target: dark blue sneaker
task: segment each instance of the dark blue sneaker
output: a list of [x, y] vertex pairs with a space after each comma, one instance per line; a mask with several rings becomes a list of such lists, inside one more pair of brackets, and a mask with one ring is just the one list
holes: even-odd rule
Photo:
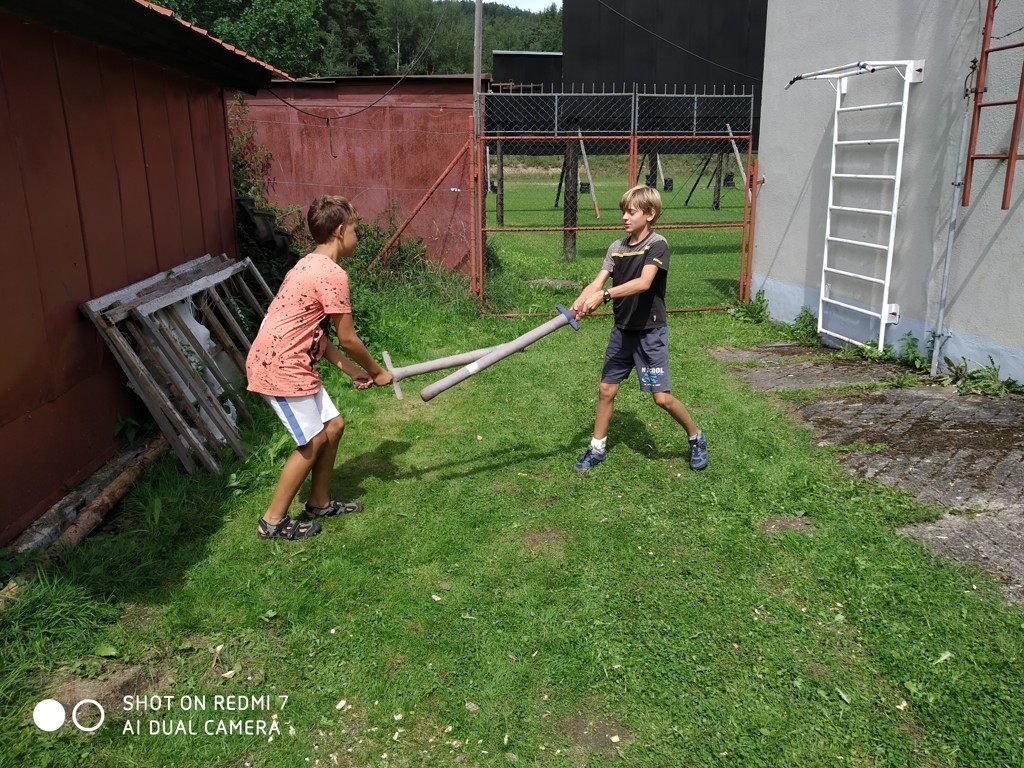
[[708, 466], [709, 460], [706, 437], [701, 430], [696, 437], [688, 439], [690, 450], [690, 454], [689, 463], [692, 470], [702, 470]]
[[583, 471], [591, 469], [599, 463], [605, 460], [606, 453], [597, 451], [592, 447], [588, 447], [585, 452], [574, 465], [573, 468], [576, 471]]

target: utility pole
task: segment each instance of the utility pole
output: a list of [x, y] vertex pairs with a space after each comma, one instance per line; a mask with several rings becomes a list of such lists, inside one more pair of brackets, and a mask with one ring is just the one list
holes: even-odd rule
[[473, 287], [480, 291], [480, 298], [482, 302], [483, 256], [481, 210], [480, 178], [478, 154], [481, 129], [481, 110], [480, 95], [482, 79], [482, 8], [483, 0], [476, 0], [475, 7], [473, 98], [473, 137], [470, 157], [471, 157], [473, 201], [473, 249], [474, 272], [477, 285]]

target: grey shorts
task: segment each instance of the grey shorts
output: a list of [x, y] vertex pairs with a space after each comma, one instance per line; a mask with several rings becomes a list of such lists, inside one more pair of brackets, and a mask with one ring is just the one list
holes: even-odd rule
[[613, 326], [605, 355], [605, 359], [601, 378], [602, 383], [618, 384], [625, 380], [633, 369], [637, 370], [641, 391], [653, 393], [671, 391], [671, 381], [669, 371], [668, 330], [665, 326], [648, 330], [634, 331], [623, 330]]

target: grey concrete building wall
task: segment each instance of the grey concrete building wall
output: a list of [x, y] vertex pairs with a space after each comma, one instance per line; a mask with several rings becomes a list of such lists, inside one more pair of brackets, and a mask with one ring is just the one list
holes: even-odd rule
[[[985, 3], [969, 0], [935, 3], [928, 0], [864, 0], [856, 5], [832, 0], [773, 0], [768, 7], [759, 168], [764, 181], [758, 200], [752, 291], [764, 290], [773, 318], [790, 323], [805, 305], [817, 316], [828, 202], [835, 93], [828, 80], [803, 80], [785, 88], [793, 76], [859, 61], [925, 59], [924, 81], [911, 86], [889, 303], [900, 304], [900, 323], [886, 326], [885, 341], [897, 344], [909, 332], [924, 352], [942, 314], [941, 354], [958, 362], [963, 357], [985, 366], [991, 356], [1004, 375], [1024, 382], [1024, 282], [1020, 278], [1024, 261], [1024, 164], [1019, 171], [1009, 211], [1000, 208], [1006, 161], [979, 160], [974, 169], [970, 207], [955, 206], [956, 221], [945, 296], [943, 287], [953, 199], [961, 194], [953, 185], [964, 114], [972, 102], [963, 96], [972, 61], [980, 55]], [[1024, 49], [991, 56], [986, 101], [1016, 98]], [[1014, 107], [984, 109], [978, 152], [1007, 152]], [[1024, 40], [1024, 7], [1002, 2], [996, 12], [995, 32], [1001, 44]], [[882, 72], [851, 78], [850, 92], [882, 93], [889, 87]], [[869, 225], [850, 235], [874, 240]]]

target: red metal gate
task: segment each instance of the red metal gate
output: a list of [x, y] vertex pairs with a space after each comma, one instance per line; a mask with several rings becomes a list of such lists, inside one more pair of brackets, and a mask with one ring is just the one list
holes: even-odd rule
[[[514, 260], [520, 281], [541, 290], [521, 290], [505, 284], [505, 293], [512, 292], [521, 311], [544, 310], [547, 295], [569, 299], [597, 273], [607, 245], [622, 233], [618, 199], [628, 187], [645, 183], [660, 190], [664, 208], [655, 228], [667, 237], [682, 267], [673, 268], [667, 300], [674, 311], [720, 309], [750, 298], [750, 272], [754, 202], [748, 182], [757, 175], [750, 134], [663, 135], [603, 136], [578, 134], [574, 136], [530, 135], [494, 135], [480, 138], [476, 160], [481, 169], [482, 207], [486, 211], [480, 240], [495, 246], [504, 271]], [[529, 255], [542, 248], [548, 256], [539, 261]], [[476, 260], [484, 268], [483, 244]]]

